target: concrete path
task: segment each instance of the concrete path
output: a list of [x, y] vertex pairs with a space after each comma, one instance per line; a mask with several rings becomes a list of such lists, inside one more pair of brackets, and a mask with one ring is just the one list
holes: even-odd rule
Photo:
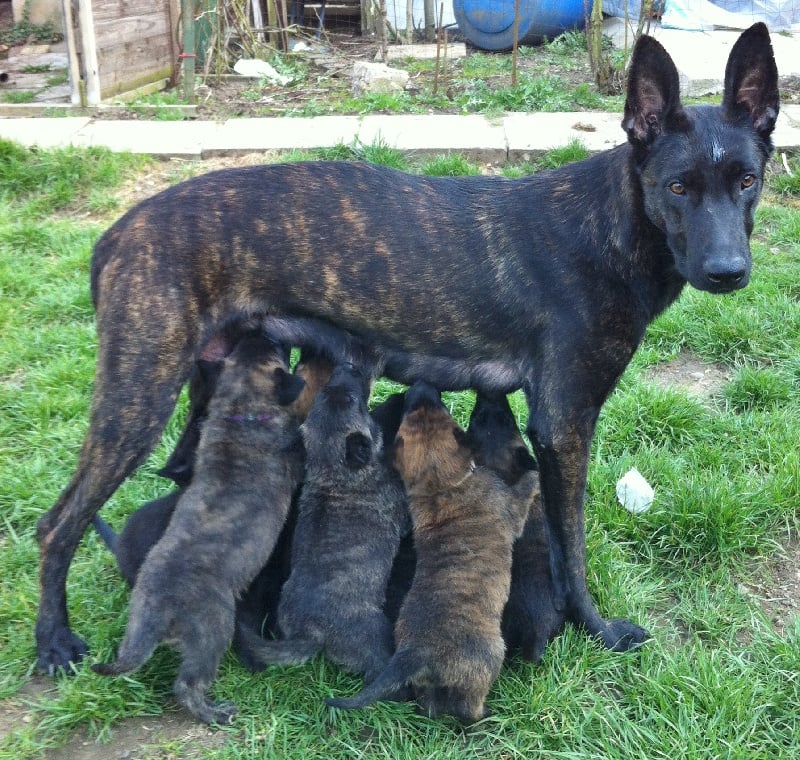
[[[487, 162], [518, 161], [579, 139], [592, 153], [612, 147], [625, 140], [620, 114], [579, 112], [575, 113], [513, 113], [497, 118], [469, 115], [332, 116], [309, 118], [277, 118], [233, 119], [223, 122], [197, 121], [137, 121], [93, 119], [89, 117], [43, 118], [0, 118], [0, 136], [30, 146], [54, 147], [75, 146], [105, 146], [112, 150], [191, 159], [266, 151], [308, 150], [358, 142], [367, 146], [377, 141], [413, 154], [461, 153], [474, 159]], [[781, 109], [774, 139], [778, 152], [800, 150], [800, 104]]]

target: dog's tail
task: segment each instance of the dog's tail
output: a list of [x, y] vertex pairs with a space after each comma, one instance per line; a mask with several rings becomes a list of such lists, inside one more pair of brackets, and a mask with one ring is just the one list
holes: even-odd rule
[[254, 631], [240, 624], [237, 627], [235, 638], [237, 654], [245, 665], [254, 672], [259, 672], [265, 669], [267, 665], [278, 664], [288, 665], [303, 664], [317, 654], [323, 648], [318, 640], [311, 638], [300, 638], [275, 640], [263, 639]]
[[168, 626], [167, 621], [162, 618], [155, 620], [147, 616], [141, 616], [137, 615], [134, 619], [130, 617], [124, 638], [119, 648], [116, 661], [109, 663], [97, 663], [92, 665], [93, 671], [99, 674], [112, 676], [130, 672], [142, 666], [150, 657], [159, 643], [163, 640], [167, 632]]
[[97, 515], [92, 519], [92, 525], [100, 537], [107, 547], [116, 558], [117, 552], [118, 535], [110, 525]]
[[418, 653], [411, 649], [399, 651], [395, 653], [382, 673], [358, 693], [348, 698], [329, 698], [325, 700], [328, 706], [343, 709], [357, 709], [362, 708], [376, 701], [391, 699], [395, 695], [403, 692], [404, 687], [427, 666]]

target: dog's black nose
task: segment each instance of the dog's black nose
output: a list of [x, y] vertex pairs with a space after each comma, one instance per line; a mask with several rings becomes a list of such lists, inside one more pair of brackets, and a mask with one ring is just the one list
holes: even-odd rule
[[748, 279], [749, 269], [744, 260], [738, 258], [731, 261], [713, 263], [706, 267], [705, 275], [713, 290], [722, 291], [728, 291], [737, 289], [747, 284]]
[[738, 285], [744, 278], [747, 273], [743, 270], [735, 272], [717, 273], [710, 273], [707, 278], [713, 283], [718, 285], [727, 284], [733, 286]]

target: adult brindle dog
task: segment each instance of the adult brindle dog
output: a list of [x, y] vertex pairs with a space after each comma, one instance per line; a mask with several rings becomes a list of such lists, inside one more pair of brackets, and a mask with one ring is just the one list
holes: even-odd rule
[[528, 431], [541, 469], [541, 490], [551, 537], [555, 603], [569, 619], [610, 648], [623, 651], [646, 639], [647, 631], [623, 619], [603, 620], [586, 589], [583, 503], [589, 448], [599, 411], [636, 349], [649, 322], [677, 298], [686, 282], [710, 293], [728, 293], [748, 284], [751, 265], [749, 241], [779, 105], [776, 68], [767, 27], [758, 23], [739, 36], [727, 64], [722, 105], [682, 108], [677, 70], [663, 47], [649, 36], [639, 39], [632, 55], [623, 123], [628, 143], [571, 165], [514, 181], [494, 177], [426, 178], [359, 163], [300, 163], [217, 171], [179, 184], [134, 207], [96, 245], [90, 274], [100, 343], [91, 420], [73, 480], [39, 523], [41, 594], [36, 634], [40, 669], [51, 671], [80, 660], [87, 649], [67, 623], [66, 575], [75, 549], [93, 515], [154, 448], [194, 360], [219, 326], [246, 313], [309, 317], [349, 331], [383, 356], [385, 374], [404, 383], [423, 377], [444, 390], [472, 386], [491, 393], [523, 386], [529, 405]]

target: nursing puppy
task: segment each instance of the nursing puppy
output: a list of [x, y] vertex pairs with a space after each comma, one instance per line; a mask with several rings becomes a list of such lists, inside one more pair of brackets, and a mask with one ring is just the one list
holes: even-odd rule
[[536, 472], [525, 473], [515, 487], [508, 487], [491, 469], [475, 466], [466, 433], [451, 418], [434, 387], [418, 381], [406, 394], [405, 415], [395, 442], [395, 464], [406, 486], [417, 558], [413, 583], [402, 605], [395, 629], [396, 651], [384, 672], [355, 697], [327, 700], [332, 707], [358, 708], [385, 697], [410, 683], [420, 708], [429, 715], [451, 714], [467, 724], [487, 716], [484, 700], [503, 663], [505, 648], [501, 632], [501, 617], [510, 587], [512, 543], [520, 534], [537, 481]]
[[[178, 501], [193, 475], [194, 463], [200, 432], [207, 415], [207, 408], [223, 366], [222, 360], [217, 361], [199, 360], [190, 377], [189, 388], [189, 411], [183, 433], [164, 467], [157, 474], [175, 481], [179, 489], [143, 505], [131, 515], [119, 533], [97, 515], [93, 520], [93, 525], [116, 559], [121, 575], [132, 588], [139, 569], [149, 551], [163, 535]], [[258, 616], [256, 628], [260, 628], [265, 616], [273, 624], [279, 588], [288, 576], [289, 550], [293, 528], [288, 519], [275, 550], [268, 563], [241, 599], [238, 611]], [[294, 372], [306, 382], [300, 394], [290, 408], [299, 425], [307, 415], [314, 398], [330, 377], [333, 367], [332, 360], [311, 350], [303, 350]]]
[[173, 689], [178, 700], [192, 715], [207, 723], [228, 723], [237, 710], [232, 703], [214, 703], [206, 694], [233, 635], [236, 599], [268, 561], [285, 521], [293, 492], [302, 477], [302, 450], [296, 441], [296, 423], [289, 407], [302, 391], [303, 379], [288, 372], [283, 348], [258, 331], [243, 336], [225, 362], [198, 446], [194, 478], [179, 501], [164, 534], [149, 553], [139, 571], [133, 591], [127, 628], [115, 663], [93, 665], [95, 672], [112, 675], [128, 672], [144, 664], [161, 640], [175, 644], [183, 657]]
[[[550, 544], [538, 484], [531, 495], [530, 509], [522, 535], [514, 542], [510, 594], [503, 613], [502, 630], [508, 651], [519, 650], [525, 659], [535, 662], [540, 661], [548, 641], [560, 632], [566, 623], [566, 614], [556, 609], [553, 583], [550, 566]], [[536, 470], [537, 466], [522, 437], [507, 399], [504, 395], [490, 396], [478, 393], [467, 431], [476, 463], [491, 468], [509, 485], [514, 485], [528, 471]]]
[[[295, 530], [299, 492], [299, 486], [295, 491], [289, 513], [269, 561], [261, 570], [237, 603], [236, 626], [232, 646], [243, 665], [254, 672], [264, 667], [251, 659], [251, 650], [247, 640], [243, 639], [242, 632], [248, 630], [259, 635], [277, 636], [277, 612], [281, 590], [290, 573], [292, 544]], [[334, 366], [333, 361], [325, 355], [304, 347], [293, 372], [306, 382], [299, 396], [291, 405], [290, 410], [298, 426], [305, 420], [317, 395], [330, 379]]]
[[382, 610], [388, 576], [401, 538], [411, 526], [403, 486], [399, 476], [384, 462], [381, 430], [370, 416], [367, 408], [368, 379], [350, 365], [337, 366], [328, 385], [320, 392], [301, 431], [306, 452], [306, 473], [299, 500], [289, 579], [283, 587], [277, 615], [282, 639], [267, 642], [250, 636], [250, 659], [261, 664], [300, 664], [322, 651], [333, 661], [354, 672], [363, 672], [369, 681], [383, 670], [393, 651], [392, 627]]

